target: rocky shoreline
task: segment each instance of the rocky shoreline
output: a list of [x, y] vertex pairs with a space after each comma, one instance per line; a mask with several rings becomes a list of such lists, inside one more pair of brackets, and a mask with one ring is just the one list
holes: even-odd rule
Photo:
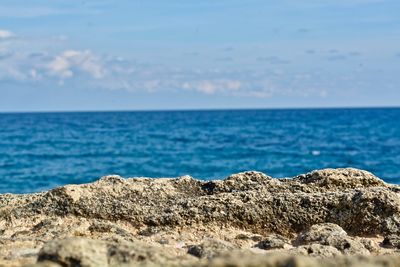
[[400, 186], [388, 184], [366, 171], [348, 168], [320, 170], [288, 179], [276, 179], [259, 172], [246, 172], [232, 175], [224, 180], [202, 181], [186, 176], [173, 179], [130, 178], [124, 179], [118, 176], [106, 176], [93, 183], [80, 185], [68, 185], [41, 193], [21, 195], [6, 194], [0, 195], [0, 266], [62, 267], [69, 266], [275, 266], [400, 266]]

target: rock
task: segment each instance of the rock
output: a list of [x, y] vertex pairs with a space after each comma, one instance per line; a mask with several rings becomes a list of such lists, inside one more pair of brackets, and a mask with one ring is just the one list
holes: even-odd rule
[[108, 266], [107, 257], [107, 248], [105, 243], [93, 240], [85, 239], [67, 239], [65, 240], [54, 240], [50, 242], [45, 244], [41, 251], [39, 252], [38, 261], [49, 261], [57, 263], [63, 266], [71, 267], [78, 266], [83, 266], [87, 267], [94, 266]]
[[299, 235], [296, 241], [297, 244], [308, 244], [315, 243], [336, 248], [343, 253], [351, 255], [355, 254], [364, 255], [368, 255], [369, 252], [360, 241], [358, 241], [353, 238], [348, 236], [346, 232], [339, 226], [335, 224], [329, 223], [323, 223], [311, 226], [309, 230], [304, 232]]
[[210, 259], [217, 256], [235, 249], [235, 247], [231, 244], [220, 240], [210, 239], [206, 239], [205, 241], [198, 245], [193, 245], [188, 247], [188, 253], [196, 257], [201, 258], [205, 258]]
[[322, 187], [325, 189], [332, 189], [345, 188], [343, 189], [357, 188], [374, 187], [379, 186], [384, 187], [386, 183], [369, 172], [352, 168], [346, 168], [344, 169], [331, 169], [319, 170], [303, 175], [296, 177], [301, 183], [309, 184], [313, 184], [315, 186]]
[[336, 236], [346, 237], [347, 233], [338, 225], [331, 223], [323, 223], [319, 224], [316, 224], [312, 226], [306, 231], [302, 232], [298, 237], [296, 242], [299, 244], [307, 244], [314, 243], [327, 244], [327, 240], [331, 237]]
[[[351, 169], [341, 169], [336, 171], [332, 170], [313, 172], [312, 178], [296, 179], [281, 181], [256, 172], [248, 172], [234, 175], [223, 181], [202, 182], [191, 179], [156, 179], [140, 178], [124, 180], [117, 176], [105, 177], [92, 184], [69, 186], [63, 187], [39, 194], [23, 196], [11, 196], [12, 200], [15, 204], [8, 214], [9, 217], [34, 216], [40, 214], [44, 216], [78, 216], [89, 219], [118, 220], [129, 221], [132, 225], [152, 227], [166, 227], [189, 226], [193, 224], [229, 224], [261, 234], [273, 232], [284, 235], [289, 235], [306, 229], [316, 223], [335, 221], [351, 234], [385, 234], [398, 232], [400, 228], [400, 198], [388, 185], [383, 186], [381, 180], [364, 172]], [[321, 181], [340, 181], [340, 183], [318, 183]], [[349, 188], [344, 191], [343, 187], [348, 184]]]
[[45, 244], [38, 256], [38, 262], [53, 262], [65, 267], [72, 267], [79, 266], [86, 267], [109, 266], [117, 266], [126, 265], [133, 266], [139, 263], [152, 265], [156, 264], [161, 265], [168, 265], [174, 263], [178, 264], [185, 261], [190, 262], [190, 258], [187, 258], [177, 255], [174, 251], [159, 247], [154, 247], [138, 242], [126, 242], [120, 243], [80, 238], [71, 238], [62, 240], [54, 240]]
[[256, 266], [279, 267], [285, 267], [289, 266], [294, 267], [338, 267], [336, 266], [345, 267], [400, 267], [400, 258], [397, 256], [378, 256], [374, 257], [358, 256], [357, 257], [353, 256], [337, 256], [330, 258], [311, 257], [299, 255], [292, 255], [279, 253], [275, 254], [268, 254], [268, 256], [262, 255], [257, 255], [246, 253], [237, 253], [233, 254], [227, 255], [223, 257], [213, 259], [209, 262], [193, 265], [191, 266], [212, 267], [252, 267]]
[[368, 251], [372, 253], [376, 253], [380, 251], [380, 248], [377, 242], [371, 239], [365, 238], [361, 238], [359, 241]]
[[257, 244], [256, 247], [266, 250], [273, 249], [280, 249], [284, 248], [289, 247], [290, 243], [290, 241], [286, 238], [282, 236], [278, 235], [270, 235], [264, 239]]
[[276, 181], [271, 177], [259, 172], [252, 171], [242, 172], [243, 173], [234, 174], [228, 177], [223, 181], [210, 181], [203, 184], [202, 188], [206, 193], [211, 194], [225, 193], [227, 192], [231, 193], [247, 191], [260, 189], [264, 187], [275, 183]]
[[332, 246], [327, 245], [315, 244], [308, 244], [310, 245], [305, 245], [294, 248], [289, 251], [292, 253], [298, 255], [304, 255], [316, 257], [331, 257], [335, 256], [342, 255], [342, 254], [339, 250]]
[[[340, 257], [356, 264], [358, 258], [365, 264], [375, 263], [382, 266], [375, 255], [400, 255], [398, 240], [400, 233], [400, 186], [387, 184], [368, 172], [349, 168], [320, 170], [286, 179], [275, 179], [262, 173], [252, 171], [231, 175], [226, 180], [204, 181], [185, 176], [174, 179], [168, 178], [154, 179], [141, 177], [125, 179], [118, 176], [106, 176], [95, 182], [87, 184], [63, 186], [46, 192], [20, 195], [6, 194], [0, 195], [0, 265], [11, 266], [22, 266], [36, 263], [36, 252], [40, 249], [38, 265], [56, 265], [67, 266], [79, 262], [80, 266], [106, 263], [110, 266], [128, 265], [183, 265], [192, 266], [230, 261], [233, 256], [228, 254], [243, 252], [248, 255], [237, 261], [245, 266], [250, 262], [271, 263], [258, 254], [267, 254], [274, 258], [277, 251], [290, 254], [271, 264], [304, 264], [309, 261], [314, 264], [314, 256], [321, 258]], [[382, 247], [378, 246], [380, 236], [386, 236]], [[322, 264], [331, 264], [327, 258]]]
[[362, 243], [358, 241], [351, 237], [336, 236], [332, 236], [327, 239], [326, 245], [332, 246], [339, 250], [344, 254], [349, 255], [368, 255], [370, 254], [369, 250], [366, 249]]
[[156, 234], [160, 231], [157, 228], [153, 227], [148, 227], [144, 229], [139, 231], [138, 234], [144, 236], [151, 236]]

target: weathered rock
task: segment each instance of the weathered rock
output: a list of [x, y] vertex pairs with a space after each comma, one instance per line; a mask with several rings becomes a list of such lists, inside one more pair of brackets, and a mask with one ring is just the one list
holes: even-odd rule
[[368, 255], [369, 252], [360, 241], [358, 241], [353, 238], [348, 236], [346, 232], [339, 226], [335, 224], [329, 223], [323, 223], [321, 224], [317, 224], [312, 226], [309, 230], [304, 232], [299, 235], [296, 241], [297, 244], [310, 244], [314, 243], [333, 247], [345, 254], [351, 255], [355, 254], [364, 255]]
[[[34, 263], [39, 257], [41, 266], [62, 265], [67, 266], [78, 260], [82, 266], [86, 264], [123, 264], [127, 266], [148, 265], [216, 264], [220, 261], [229, 262], [233, 255], [225, 256], [233, 250], [249, 251], [256, 256], [243, 257], [239, 262], [243, 263], [257, 261], [279, 267], [279, 260], [275, 265], [256, 253], [272, 255], [278, 250], [307, 256], [306, 258], [290, 255], [284, 258], [283, 264], [289, 261], [300, 265], [309, 260], [314, 264], [315, 260], [308, 256], [329, 257], [341, 254], [358, 256], [373, 253], [373, 257], [362, 257], [365, 264], [377, 263], [376, 255], [399, 254], [397, 238], [400, 233], [400, 186], [387, 184], [368, 172], [349, 168], [345, 169], [329, 169], [316, 171], [290, 179], [275, 179], [258, 172], [246, 172], [232, 175], [225, 180], [201, 181], [186, 175], [177, 179], [123, 178], [116, 176], [105, 176], [95, 183], [63, 186], [46, 192], [22, 195], [0, 194], [0, 266], [19, 266]], [[356, 263], [357, 257], [342, 257]], [[382, 236], [387, 236], [382, 247], [376, 245], [382, 242]], [[206, 243], [214, 239], [212, 244]]]
[[359, 170], [351, 168], [344, 169], [329, 169], [314, 171], [310, 173], [304, 175], [300, 175], [295, 178], [306, 184], [313, 184], [314, 186], [323, 187], [325, 190], [328, 189], [338, 190], [340, 188], [346, 189], [355, 188], [359, 188], [381, 186], [385, 186], [384, 180], [383, 181], [372, 174], [366, 171]]
[[289, 251], [292, 253], [298, 255], [304, 255], [316, 257], [331, 257], [335, 256], [342, 255], [342, 254], [339, 250], [332, 246], [327, 245], [315, 244], [308, 244], [310, 245], [305, 245], [294, 248]]
[[373, 239], [365, 238], [361, 238], [359, 241], [369, 252], [374, 253], [378, 253], [380, 250], [379, 244], [374, 240]]
[[69, 239], [65, 240], [54, 240], [45, 244], [45, 245], [40, 252], [38, 258], [38, 262], [45, 261], [49, 261], [57, 263], [63, 266], [73, 267], [74, 266], [83, 266], [87, 267], [94, 266], [107, 266], [107, 255], [108, 251], [105, 243], [98, 241], [86, 239]]
[[370, 254], [369, 250], [366, 249], [362, 243], [358, 241], [351, 237], [333, 236], [327, 239], [326, 245], [332, 246], [339, 250], [344, 254], [349, 255], [368, 255]]
[[257, 244], [256, 247], [267, 250], [272, 249], [280, 249], [289, 247], [290, 241], [286, 238], [282, 236], [278, 235], [270, 235], [268, 236]]
[[205, 258], [210, 259], [235, 249], [235, 247], [231, 244], [227, 242], [219, 240], [211, 239], [206, 239], [201, 244], [197, 245], [192, 245], [188, 247], [188, 253], [199, 258]]
[[227, 255], [221, 258], [216, 258], [208, 262], [201, 265], [197, 264], [191, 266], [214, 267], [253, 267], [257, 266], [274, 267], [339, 267], [400, 267], [400, 258], [397, 256], [378, 256], [376, 257], [356, 256], [349, 257], [337, 256], [330, 258], [309, 257], [296, 255], [289, 255], [280, 253], [276, 254], [268, 254], [268, 256], [262, 255], [257, 255], [245, 253], [237, 253], [234, 255]]
[[298, 237], [296, 242], [299, 244], [307, 244], [314, 243], [327, 244], [328, 242], [328, 238], [335, 237], [347, 237], [347, 233], [339, 226], [335, 224], [331, 223], [322, 223], [320, 224], [316, 224], [312, 226], [308, 230], [301, 233]]
[[131, 266], [138, 265], [174, 265], [186, 263], [190, 263], [191, 258], [179, 255], [173, 250], [160, 247], [150, 246], [140, 242], [126, 242], [120, 243], [95, 240], [80, 238], [74, 238], [72, 239], [56, 240], [46, 243], [40, 252], [38, 258], [38, 262], [53, 262], [65, 267], [72, 267], [79, 266], [84, 267], [111, 266], [116, 266], [127, 265]]

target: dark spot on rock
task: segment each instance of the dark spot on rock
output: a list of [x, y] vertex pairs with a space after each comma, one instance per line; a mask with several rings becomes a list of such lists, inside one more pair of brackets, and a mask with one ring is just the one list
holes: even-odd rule
[[163, 245], [169, 244], [169, 241], [166, 239], [159, 239], [161, 240], [157, 240], [157, 242]]
[[201, 186], [202, 190], [206, 192], [208, 194], [213, 194], [216, 187], [216, 184], [213, 182], [208, 182], [206, 183]]
[[400, 248], [400, 236], [396, 234], [391, 234], [393, 235], [386, 236], [383, 241], [382, 244], [383, 247], [390, 248]]
[[70, 267], [82, 267], [81, 262], [80, 260], [73, 258], [68, 258], [66, 259], [68, 263], [68, 266]]
[[188, 254], [190, 254], [196, 257], [201, 258], [203, 254], [203, 250], [201, 246], [195, 245], [193, 245], [188, 247]]
[[158, 233], [158, 229], [154, 227], [148, 227], [144, 229], [139, 231], [138, 234], [138, 235], [145, 236], [150, 236], [154, 235]]
[[147, 260], [145, 259], [147, 258], [142, 255], [138, 255], [137, 260], [138, 261], [142, 261]]

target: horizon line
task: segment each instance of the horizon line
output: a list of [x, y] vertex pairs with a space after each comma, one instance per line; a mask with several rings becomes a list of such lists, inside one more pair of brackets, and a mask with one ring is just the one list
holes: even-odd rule
[[87, 109], [89, 110], [43, 110], [21, 111], [0, 111], [0, 114], [32, 114], [55, 113], [111, 113], [148, 112], [188, 112], [227, 111], [246, 111], [269, 110], [327, 110], [350, 109], [354, 110], [361, 109], [400, 109], [400, 105], [398, 106], [344, 106], [322, 107], [269, 107], [239, 108], [197, 108], [189, 109], [191, 108], [175, 109], [125, 109], [95, 110]]

